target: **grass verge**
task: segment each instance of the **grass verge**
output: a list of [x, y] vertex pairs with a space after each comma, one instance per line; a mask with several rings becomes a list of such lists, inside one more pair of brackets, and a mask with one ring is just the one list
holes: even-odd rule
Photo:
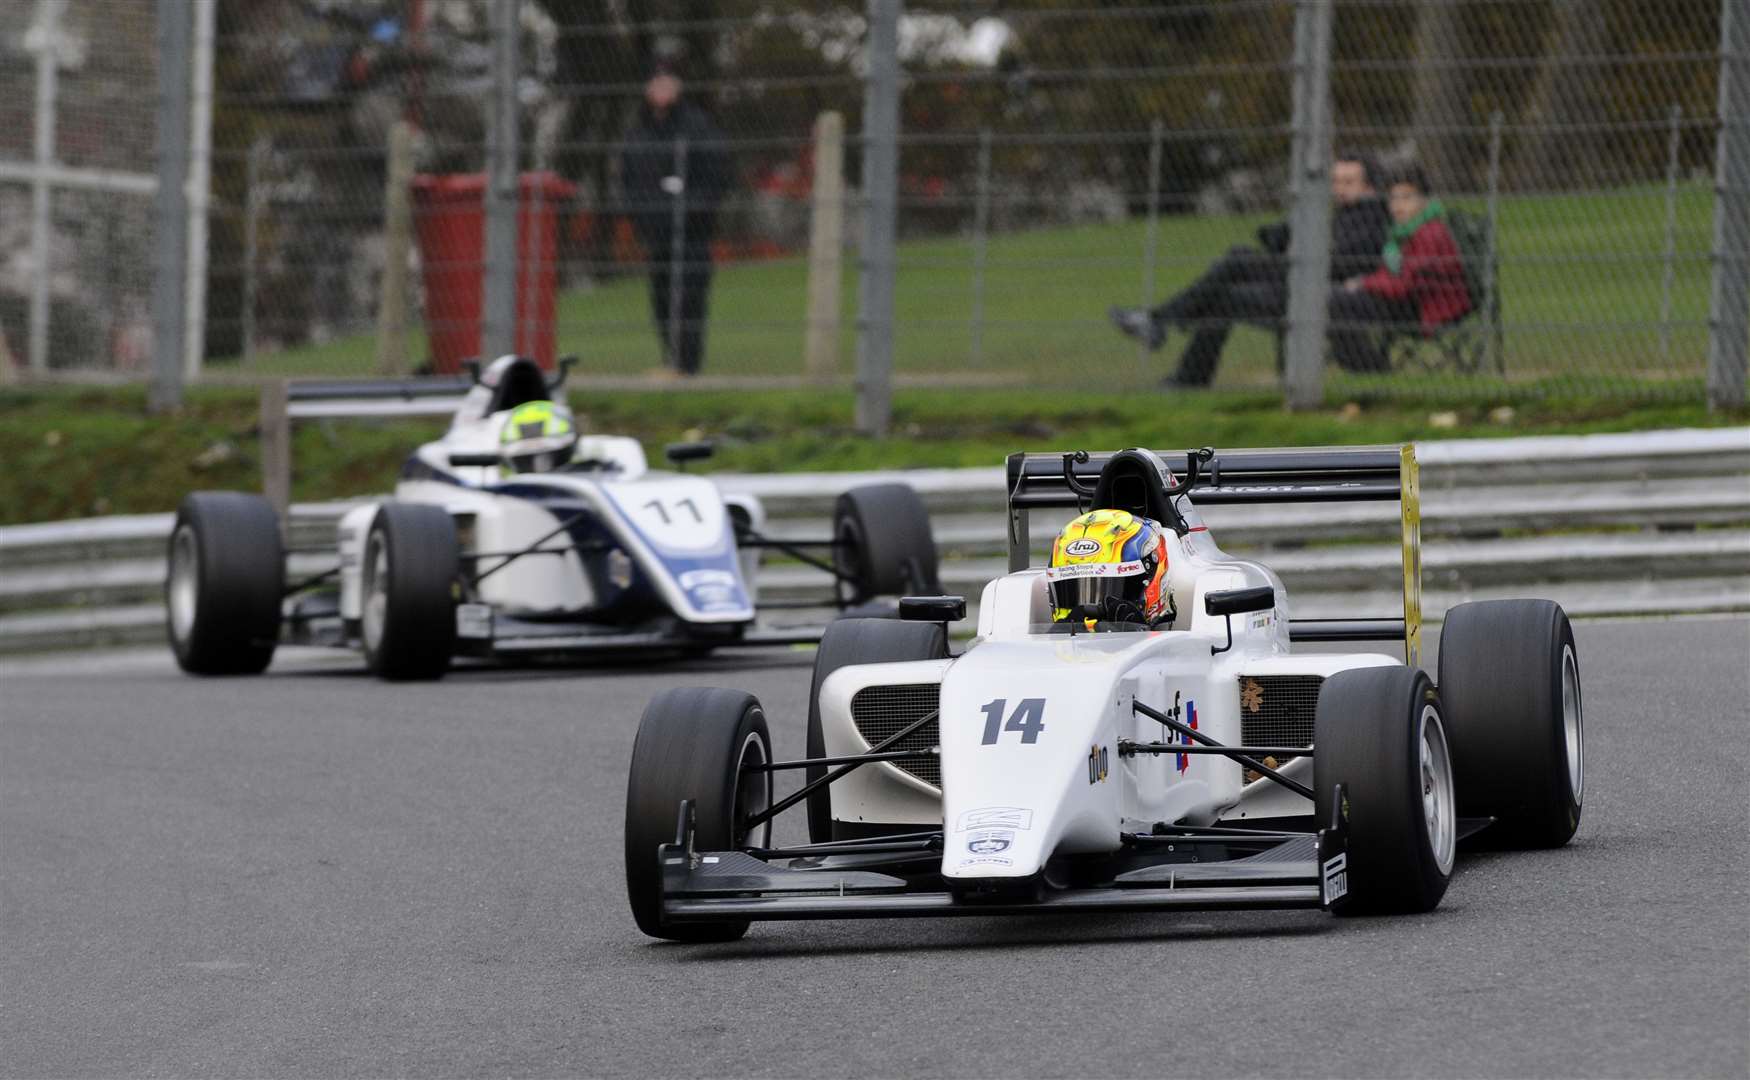
[[[719, 439], [720, 451], [707, 470], [788, 471], [996, 465], [1011, 451], [1085, 448], [1361, 444], [1425, 439], [1619, 431], [1743, 424], [1745, 416], [1711, 415], [1699, 404], [1639, 404], [1602, 398], [1543, 398], [1505, 410], [1485, 398], [1435, 409], [1336, 397], [1326, 410], [1288, 414], [1277, 392], [1240, 390], [1169, 395], [1036, 390], [900, 391], [896, 392], [893, 437], [873, 441], [853, 433], [853, 395], [843, 391], [636, 391], [571, 397], [588, 430], [637, 436], [655, 461], [668, 441], [705, 437]], [[206, 387], [193, 390], [174, 417], [149, 416], [139, 387], [28, 386], [0, 389], [0, 524], [170, 510], [191, 489], [259, 489], [256, 393], [245, 387]], [[346, 421], [304, 422], [294, 428], [294, 499], [321, 500], [388, 491], [410, 449], [442, 432], [441, 421]]]

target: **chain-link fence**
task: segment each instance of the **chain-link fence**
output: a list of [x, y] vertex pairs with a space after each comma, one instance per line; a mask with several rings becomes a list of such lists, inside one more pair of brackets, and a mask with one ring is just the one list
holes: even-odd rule
[[57, 0], [53, 2], [0, 4], [0, 192], [0, 365], [40, 370], [78, 368], [143, 374], [150, 365], [154, 170], [156, 56], [153, 11], [149, 4], [113, 4], [95, 0]]
[[[1727, 143], [1750, 140], [1720, 74], [1750, 64], [1723, 24], [1721, 0], [1198, 0], [1095, 6], [1080, 2], [914, 4], [897, 15], [890, 54], [871, 31], [896, 4], [614, 3], [596, 0], [222, 0], [210, 58], [211, 143], [199, 349], [207, 372], [367, 374], [455, 366], [461, 357], [513, 340], [521, 352], [580, 354], [584, 373], [627, 376], [695, 369], [721, 376], [880, 378], [889, 359], [895, 379], [1113, 387], [1278, 386], [1289, 352], [1289, 268], [1313, 249], [1281, 227], [1297, 192], [1339, 190], [1321, 293], [1332, 332], [1320, 373], [1344, 391], [1433, 395], [1455, 389], [1695, 396], [1723, 336], [1741, 400], [1747, 239], [1726, 203], [1750, 198], [1727, 178]], [[1405, 165], [1420, 165], [1453, 254], [1428, 256], [1435, 230], [1394, 229], [1383, 198]], [[127, 35], [128, 49], [89, 49], [105, 66], [136, 55], [135, 83], [150, 76], [150, 5], [71, 0], [68, 10], [121, 12], [92, 33]], [[134, 255], [66, 275], [108, 321], [65, 320], [69, 335], [126, 319], [111, 283], [148, 265]], [[50, 336], [49, 366], [127, 366], [126, 324], [94, 343]], [[0, 134], [0, 199], [29, 198], [13, 160], [29, 161], [28, 123]], [[151, 131], [150, 107], [122, 103], [100, 152], [121, 153]], [[95, 216], [57, 213], [51, 248], [128, 209], [116, 196]], [[16, 310], [29, 283], [5, 281], [0, 302], [8, 342], [30, 339]], [[897, 108], [896, 166], [884, 178], [880, 106]], [[28, 69], [7, 65], [8, 111], [31, 99]], [[7, 211], [7, 252], [27, 268], [28, 235]], [[22, 31], [41, 1], [0, 9], [1, 29]], [[893, 259], [885, 257], [884, 181], [894, 186]], [[1343, 186], [1361, 163], [1381, 202]], [[150, 238], [142, 227], [107, 226], [125, 243]]]

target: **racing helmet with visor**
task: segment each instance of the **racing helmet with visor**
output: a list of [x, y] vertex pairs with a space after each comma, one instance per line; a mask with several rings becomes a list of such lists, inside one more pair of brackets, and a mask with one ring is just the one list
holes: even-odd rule
[[1089, 631], [1129, 626], [1154, 627], [1177, 616], [1166, 580], [1168, 561], [1164, 528], [1157, 522], [1122, 510], [1106, 509], [1084, 512], [1061, 531], [1054, 542], [1046, 574], [1054, 624], [1084, 624]]
[[571, 412], [564, 404], [543, 400], [523, 403], [511, 411], [501, 430], [499, 453], [506, 469], [516, 473], [548, 472], [556, 469], [570, 462], [578, 442], [577, 425]]

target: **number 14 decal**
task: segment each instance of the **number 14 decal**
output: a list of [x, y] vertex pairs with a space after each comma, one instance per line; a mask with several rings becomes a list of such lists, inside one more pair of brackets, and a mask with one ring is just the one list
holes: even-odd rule
[[1007, 699], [998, 698], [981, 707], [986, 718], [981, 745], [995, 745], [1003, 731], [1020, 732], [1022, 744], [1035, 744], [1043, 727], [1044, 698], [1025, 698], [1020, 700], [1005, 724], [1002, 719], [1007, 706]]

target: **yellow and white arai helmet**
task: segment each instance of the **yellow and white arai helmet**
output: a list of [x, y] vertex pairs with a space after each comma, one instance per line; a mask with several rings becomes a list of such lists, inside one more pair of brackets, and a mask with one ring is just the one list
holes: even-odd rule
[[1066, 526], [1055, 539], [1046, 573], [1054, 623], [1082, 622], [1088, 630], [1110, 629], [1117, 625], [1153, 627], [1174, 617], [1171, 594], [1166, 582], [1168, 555], [1165, 540], [1166, 530], [1156, 521], [1121, 510], [1104, 509], [1085, 512]]

